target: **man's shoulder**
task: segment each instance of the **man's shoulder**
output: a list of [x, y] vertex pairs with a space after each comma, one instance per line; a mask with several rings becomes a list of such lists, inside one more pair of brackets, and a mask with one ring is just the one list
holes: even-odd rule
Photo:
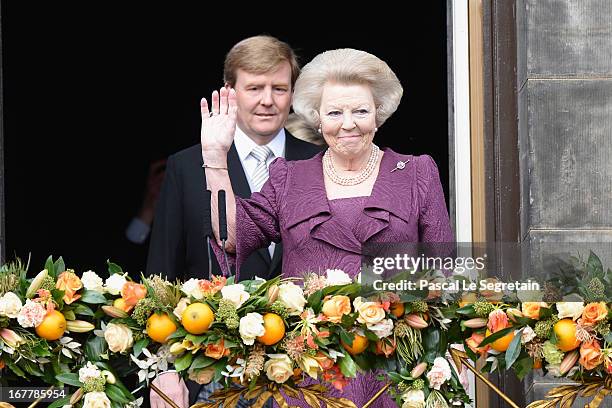
[[323, 150], [323, 147], [297, 138], [286, 131], [286, 142], [287, 147], [286, 158], [288, 160], [303, 160], [311, 158]]
[[201, 150], [201, 145], [199, 144], [194, 145], [179, 151], [171, 155], [168, 160], [172, 161], [177, 164], [186, 163], [200, 163], [202, 155]]

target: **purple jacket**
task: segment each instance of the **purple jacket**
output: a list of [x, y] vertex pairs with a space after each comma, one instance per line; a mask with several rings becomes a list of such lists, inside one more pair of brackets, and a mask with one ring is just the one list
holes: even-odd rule
[[[436, 164], [430, 156], [403, 156], [386, 148], [380, 167], [379, 173], [370, 197], [328, 201], [325, 191], [321, 153], [308, 160], [288, 162], [280, 158], [271, 163], [269, 179], [260, 193], [253, 194], [249, 200], [237, 198], [237, 243], [235, 260], [239, 269], [242, 261], [254, 250], [282, 240], [284, 247], [282, 269], [283, 277], [302, 277], [306, 271], [323, 272], [327, 269], [342, 269], [352, 277], [358, 274], [361, 263], [361, 245], [367, 242], [453, 242], [454, 238], [452, 231]], [[360, 408], [385, 384], [376, 379], [376, 373], [367, 373], [352, 380], [342, 393], [332, 389], [329, 394], [349, 398]], [[385, 393], [373, 404], [371, 408], [394, 408], [397, 404]], [[292, 406], [307, 407], [303, 401], [288, 398], [287, 402]], [[399, 161], [408, 161], [404, 169], [391, 172]], [[306, 385], [313, 381], [307, 379]]]
[[[242, 261], [254, 250], [282, 240], [284, 248], [282, 271], [284, 277], [301, 276], [308, 271], [323, 272], [327, 269], [342, 269], [352, 277], [359, 273], [361, 248], [362, 244], [368, 242], [452, 242], [454, 239], [436, 164], [429, 155], [415, 156], [398, 154], [389, 149], [385, 149], [378, 176], [370, 196], [363, 198], [364, 206], [361, 211], [357, 210], [352, 226], [334, 216], [327, 198], [324, 183], [321, 153], [308, 160], [287, 162], [280, 157], [270, 165], [270, 178], [259, 193], [254, 193], [249, 200], [237, 198], [237, 234], [236, 261], [239, 270]], [[391, 172], [399, 161], [408, 161], [405, 168]]]

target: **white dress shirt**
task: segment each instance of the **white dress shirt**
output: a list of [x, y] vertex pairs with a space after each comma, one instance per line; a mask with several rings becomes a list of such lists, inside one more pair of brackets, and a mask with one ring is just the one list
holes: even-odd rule
[[[256, 192], [252, 180], [258, 161], [249, 153], [258, 145], [237, 126], [234, 137], [234, 143], [252, 193]], [[284, 129], [283, 127], [266, 146], [274, 153], [266, 160], [266, 164], [268, 167], [275, 158], [285, 156], [285, 143], [286, 137]], [[271, 257], [273, 257], [275, 245], [275, 243], [271, 243], [268, 249]]]

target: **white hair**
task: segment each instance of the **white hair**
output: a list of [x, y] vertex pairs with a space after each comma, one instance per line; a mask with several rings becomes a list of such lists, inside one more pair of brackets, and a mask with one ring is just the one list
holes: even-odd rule
[[319, 111], [323, 89], [326, 83], [355, 84], [363, 84], [369, 86], [373, 96], [376, 107], [376, 125], [380, 126], [396, 111], [403, 93], [403, 89], [397, 77], [385, 62], [373, 55], [364, 51], [346, 48], [327, 51], [320, 54], [303, 67], [302, 71], [295, 84], [293, 103], [293, 110], [310, 126], [315, 129], [320, 125]]

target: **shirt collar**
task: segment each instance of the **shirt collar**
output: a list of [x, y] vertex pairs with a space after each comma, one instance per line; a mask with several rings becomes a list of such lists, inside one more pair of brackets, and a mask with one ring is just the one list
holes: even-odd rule
[[[234, 143], [238, 154], [241, 161], [244, 161], [248, 157], [251, 152], [257, 145], [249, 136], [247, 136], [237, 125], [234, 138]], [[266, 146], [270, 148], [274, 154], [274, 157], [284, 157], [285, 153], [284, 150], [286, 137], [284, 128], [281, 128], [280, 130]]]

